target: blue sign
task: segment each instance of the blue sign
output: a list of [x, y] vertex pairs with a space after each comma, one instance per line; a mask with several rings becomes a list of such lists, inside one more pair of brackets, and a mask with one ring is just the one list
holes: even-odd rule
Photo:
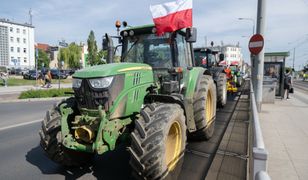
[[38, 48], [36, 48], [36, 57], [38, 57]]

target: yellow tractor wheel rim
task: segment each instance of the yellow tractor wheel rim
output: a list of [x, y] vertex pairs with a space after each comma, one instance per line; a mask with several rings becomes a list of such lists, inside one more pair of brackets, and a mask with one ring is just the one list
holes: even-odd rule
[[168, 170], [168, 171], [172, 171], [174, 169], [177, 162], [179, 158], [181, 151], [182, 143], [181, 138], [182, 140], [182, 135], [181, 128], [180, 124], [176, 121], [174, 122], [173, 122], [169, 130], [166, 141], [165, 146], [165, 160]]
[[213, 115], [213, 101], [212, 96], [210, 91], [208, 91], [207, 96], [206, 102], [205, 105], [205, 111], [206, 121], [209, 121], [205, 123], [207, 123], [207, 124], [211, 122]]

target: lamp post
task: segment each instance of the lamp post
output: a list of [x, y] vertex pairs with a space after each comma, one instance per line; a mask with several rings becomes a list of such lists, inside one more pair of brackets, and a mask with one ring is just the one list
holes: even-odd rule
[[[305, 43], [308, 39], [307, 38], [308, 38], [308, 34], [305, 34], [304, 37], [306, 37], [306, 39], [304, 39], [304, 40], [301, 44], [299, 41], [303, 39], [300, 39], [293, 42], [289, 42], [288, 44], [290, 45], [291, 44], [295, 44], [294, 46], [293, 49], [293, 57], [292, 62], [293, 60], [292, 64], [292, 67], [295, 72], [295, 68], [294, 70], [295, 66], [295, 61], [296, 53], [295, 55], [296, 51], [296, 48], [299, 47]], [[296, 44], [294, 43], [298, 43]]]
[[[256, 66], [258, 65], [254, 64], [253, 58], [254, 60], [255, 56], [252, 54], [250, 54], [251, 64], [251, 68], [252, 66], [251, 70], [252, 78], [252, 82], [255, 82], [256, 81], [255, 77], [257, 76]], [[238, 20], [248, 21], [252, 22], [252, 35], [256, 34], [255, 33], [255, 19], [251, 18], [238, 18]]]
[[253, 24], [253, 29], [252, 33], [254, 36], [255, 32], [255, 20], [252, 18], [238, 18], [238, 20], [244, 20], [251, 21]]

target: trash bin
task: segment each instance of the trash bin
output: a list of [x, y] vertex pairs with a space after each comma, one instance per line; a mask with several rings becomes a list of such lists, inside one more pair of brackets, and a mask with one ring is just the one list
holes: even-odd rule
[[262, 99], [262, 103], [271, 103], [273, 104], [275, 100], [276, 90], [277, 78], [266, 77], [266, 75], [263, 80], [263, 88]]

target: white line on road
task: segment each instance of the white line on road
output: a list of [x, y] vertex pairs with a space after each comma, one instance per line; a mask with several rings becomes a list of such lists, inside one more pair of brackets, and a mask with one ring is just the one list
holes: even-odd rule
[[18, 124], [8, 126], [0, 128], [0, 131], [9, 129], [13, 128], [27, 125], [36, 123], [42, 121], [42, 119], [38, 119], [40, 120], [29, 121], [31, 122], [26, 122]]

